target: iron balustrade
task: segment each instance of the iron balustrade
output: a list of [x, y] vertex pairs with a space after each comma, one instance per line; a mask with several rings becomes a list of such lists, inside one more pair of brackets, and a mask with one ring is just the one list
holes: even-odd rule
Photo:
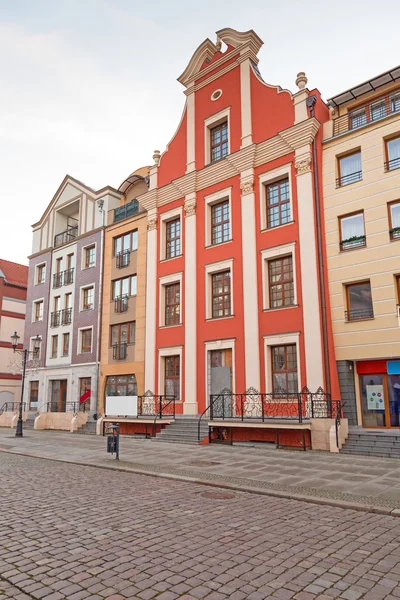
[[55, 273], [53, 276], [53, 288], [58, 288], [62, 286], [63, 276], [63, 272], [58, 272], [60, 273]]
[[127, 294], [125, 295], [119, 296], [114, 299], [114, 312], [118, 313], [122, 313], [127, 311], [128, 309], [128, 296]]
[[[1, 414], [5, 412], [16, 412], [18, 411], [20, 407], [20, 403], [18, 402], [5, 402], [0, 409], [0, 414]], [[26, 403], [23, 403], [23, 411], [25, 412]]]
[[129, 250], [125, 250], [121, 252], [119, 252], [116, 256], [116, 267], [118, 268], [122, 268], [127, 267], [130, 263], [130, 255], [131, 251]]
[[400, 112], [400, 93], [389, 95], [376, 101], [367, 104], [337, 118], [333, 119], [333, 137], [346, 133], [375, 122], [393, 114]]
[[364, 235], [362, 236], [354, 236], [350, 238], [340, 241], [340, 248], [342, 251], [360, 247], [365, 247], [366, 245], [366, 236]]
[[176, 399], [175, 395], [154, 395], [151, 391], [147, 391], [144, 396], [138, 396], [138, 416], [145, 417], [154, 417], [152, 428], [152, 437], [156, 437], [156, 427], [157, 419], [170, 418], [175, 419]]
[[61, 319], [62, 325], [67, 325], [71, 324], [72, 320], [72, 307], [66, 309], [64, 309], [60, 312], [62, 312]]
[[362, 180], [362, 171], [356, 171], [358, 172], [351, 173], [347, 175], [344, 175], [336, 179], [336, 188], [344, 186], [349, 185], [358, 181]]
[[[46, 408], [46, 410], [42, 412], [55, 412], [59, 413], [60, 412], [64, 413], [67, 412], [74, 413], [83, 412], [87, 412], [89, 409], [86, 403], [86, 401], [81, 403], [79, 402], [70, 402], [66, 403], [54, 402], [48, 402], [41, 406]], [[36, 413], [40, 415], [40, 412]]]
[[399, 158], [395, 158], [384, 163], [384, 168], [386, 172], [400, 168], [400, 156]]
[[115, 223], [131, 216], [136, 215], [139, 211], [139, 204], [138, 200], [134, 200], [118, 208], [114, 209], [114, 218], [113, 222]]
[[51, 313], [50, 326], [52, 328], [60, 326], [61, 320], [61, 312], [60, 310]]
[[374, 316], [373, 309], [374, 308], [370, 307], [369, 308], [357, 309], [353, 309], [345, 311], [345, 315], [346, 321], [360, 320], [365, 319], [373, 318]]
[[125, 342], [118, 344], [113, 344], [112, 349], [113, 347], [113, 359], [116, 360], [123, 360], [127, 358], [127, 344], [128, 343]]
[[56, 248], [64, 245], [75, 240], [75, 239], [78, 235], [78, 226], [73, 226], [75, 227], [71, 227], [64, 231], [56, 235], [55, 234], [54, 243], [54, 247]]
[[64, 271], [64, 285], [68, 285], [73, 283], [74, 279], [74, 268], [70, 268], [70, 269]]

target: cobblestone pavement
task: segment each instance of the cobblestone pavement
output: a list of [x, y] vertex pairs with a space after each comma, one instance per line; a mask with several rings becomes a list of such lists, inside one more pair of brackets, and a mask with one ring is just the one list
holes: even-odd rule
[[100, 600], [155, 599], [260, 600], [272, 597], [278, 600], [330, 600], [337, 598], [348, 600], [397, 600], [400, 596], [400, 518], [239, 492], [229, 492], [194, 484], [33, 458], [0, 452], [0, 600], [63, 600]]
[[131, 469], [140, 472], [159, 474], [212, 483], [222, 483], [243, 489], [251, 489], [263, 492], [314, 499], [319, 498], [323, 501], [347, 503], [372, 507], [388, 512], [395, 511], [400, 515], [400, 459], [382, 458], [320, 452], [284, 451], [262, 445], [256, 447], [224, 446], [214, 444], [204, 446], [162, 443], [122, 436], [121, 441], [121, 460], [118, 464], [114, 458], [106, 454], [106, 441], [104, 437], [80, 435], [50, 431], [26, 431], [23, 438], [15, 438], [15, 433], [9, 429], [0, 429], [0, 450], [100, 466]]

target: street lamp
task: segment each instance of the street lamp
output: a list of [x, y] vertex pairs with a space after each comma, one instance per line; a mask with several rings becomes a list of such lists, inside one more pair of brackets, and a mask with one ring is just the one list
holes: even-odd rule
[[21, 350], [17, 349], [20, 337], [16, 332], [11, 336], [11, 340], [13, 351], [19, 353], [23, 358], [23, 364], [22, 385], [20, 402], [19, 409], [19, 416], [16, 429], [16, 437], [23, 437], [23, 420], [22, 422], [23, 404], [24, 384], [25, 378], [26, 364], [28, 356], [32, 354], [34, 356], [38, 354], [40, 347], [41, 339], [38, 335], [33, 338], [33, 349], [32, 351], [25, 349]]

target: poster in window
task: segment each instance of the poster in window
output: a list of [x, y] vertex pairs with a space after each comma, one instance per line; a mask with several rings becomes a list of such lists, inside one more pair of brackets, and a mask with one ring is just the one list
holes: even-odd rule
[[367, 402], [368, 410], [384, 410], [384, 398], [383, 385], [366, 385]]

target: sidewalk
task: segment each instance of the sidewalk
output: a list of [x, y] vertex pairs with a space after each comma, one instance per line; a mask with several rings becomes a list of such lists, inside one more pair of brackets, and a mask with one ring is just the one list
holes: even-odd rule
[[296, 499], [400, 516], [400, 460], [394, 459], [332, 454], [323, 452], [278, 450], [261, 445], [257, 447], [225, 446], [220, 445], [192, 446], [180, 444], [155, 443], [150, 440], [122, 437], [120, 445], [120, 462], [106, 452], [106, 438], [50, 431], [26, 431], [23, 438], [15, 438], [15, 430], [0, 428], [0, 452], [8, 452], [78, 464], [123, 470], [264, 494]]

